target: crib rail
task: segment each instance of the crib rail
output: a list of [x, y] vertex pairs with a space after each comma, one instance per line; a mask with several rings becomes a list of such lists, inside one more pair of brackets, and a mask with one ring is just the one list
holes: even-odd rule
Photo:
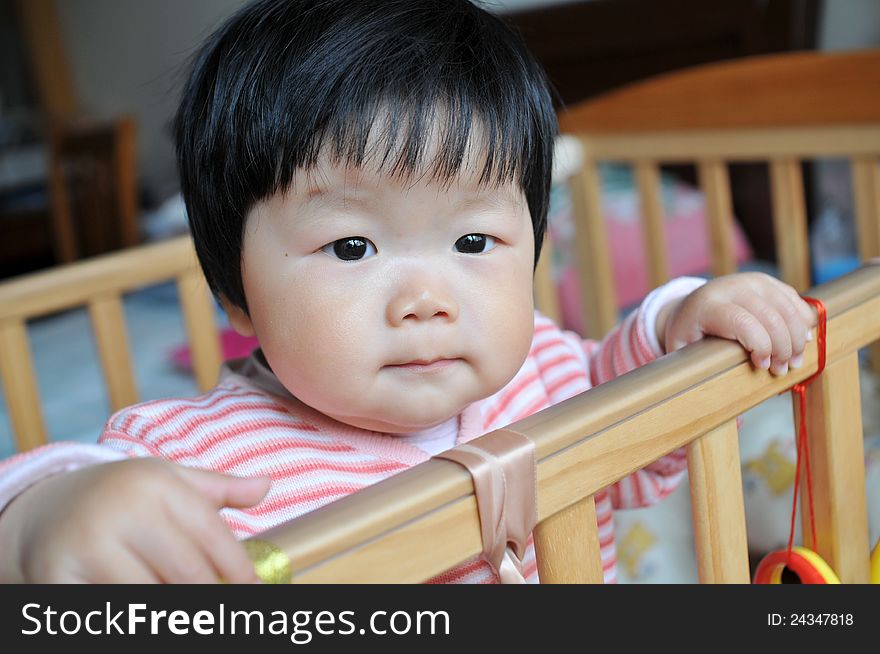
[[0, 375], [18, 448], [23, 451], [45, 443], [46, 435], [26, 326], [28, 320], [82, 306], [88, 307], [93, 331], [110, 399], [111, 409], [116, 410], [136, 402], [138, 395], [132, 370], [122, 302], [123, 294], [142, 287], [172, 280], [176, 281], [199, 388], [206, 390], [215, 384], [221, 359], [212, 303], [206, 284], [197, 263], [190, 238], [186, 236], [158, 244], [142, 246], [14, 279], [0, 284]]
[[[513, 428], [531, 437], [536, 443], [538, 466], [538, 525], [534, 533], [539, 570], [543, 582], [602, 582], [593, 494], [678, 447], [687, 446], [699, 574], [702, 582], [748, 582], [749, 573], [735, 416], [812, 375], [817, 369], [816, 343], [808, 344], [803, 367], [780, 379], [752, 367], [744, 351], [735, 343], [710, 338], [513, 424]], [[275, 544], [290, 557], [294, 582], [420, 582], [480, 553], [481, 537], [471, 477], [455, 463], [432, 460], [258, 536]], [[868, 265], [849, 275], [812, 290], [810, 294], [824, 301], [828, 310], [827, 364], [824, 374], [809, 387], [808, 396], [818, 550], [846, 583], [868, 580], [868, 546], [862, 436], [859, 407], [857, 349], [880, 338], [880, 265]]]
[[[599, 339], [617, 322], [617, 302], [613, 288], [598, 178], [598, 164], [605, 162], [625, 163], [633, 169], [644, 219], [645, 243], [651, 287], [659, 286], [670, 279], [663, 228], [663, 208], [660, 199], [660, 166], [666, 164], [694, 164], [706, 202], [707, 227], [709, 231], [712, 275], [736, 272], [733, 233], [733, 213], [728, 164], [744, 162], [763, 162], [768, 165], [777, 256], [781, 278], [802, 293], [810, 284], [808, 236], [801, 162], [823, 158], [846, 158], [851, 165], [860, 259], [880, 256], [880, 124], [856, 124], [831, 126], [610, 133], [580, 133], [578, 137], [585, 153], [581, 171], [570, 180], [578, 244], [580, 280], [585, 301], [583, 307], [588, 334]], [[553, 301], [538, 295], [538, 306]], [[880, 361], [880, 348], [874, 358]]]

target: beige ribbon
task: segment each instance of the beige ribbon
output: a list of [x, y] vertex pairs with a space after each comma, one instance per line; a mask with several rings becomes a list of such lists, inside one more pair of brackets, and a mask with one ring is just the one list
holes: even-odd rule
[[473, 479], [481, 526], [483, 554], [504, 584], [525, 583], [521, 559], [525, 554], [527, 541], [537, 521], [537, 474], [534, 443], [526, 436], [513, 430], [501, 429], [439, 454], [434, 457], [453, 461], [468, 469]]

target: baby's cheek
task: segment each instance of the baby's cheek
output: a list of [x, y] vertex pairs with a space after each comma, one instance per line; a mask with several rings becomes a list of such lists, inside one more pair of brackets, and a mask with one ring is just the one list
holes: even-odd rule
[[486, 395], [490, 395], [504, 387], [516, 374], [522, 366], [529, 352], [534, 332], [534, 314], [529, 303], [514, 305], [495, 305], [482, 322], [480, 342], [484, 344], [482, 355], [482, 376], [488, 386]]

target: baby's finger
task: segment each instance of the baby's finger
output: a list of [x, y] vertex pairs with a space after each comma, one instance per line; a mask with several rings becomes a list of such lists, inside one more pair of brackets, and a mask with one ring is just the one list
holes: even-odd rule
[[769, 368], [771, 360], [772, 344], [771, 338], [766, 329], [752, 313], [740, 305], [729, 302], [715, 304], [710, 310], [705, 311], [701, 324], [701, 328], [704, 333], [738, 341], [743, 347], [751, 353], [751, 359], [756, 367], [765, 369]]
[[801, 366], [802, 356], [806, 342], [806, 333], [811, 324], [804, 320], [798, 308], [782, 288], [775, 287], [769, 291], [767, 298], [777, 310], [784, 320], [786, 324], [791, 344], [792, 360], [795, 364], [793, 368]]
[[792, 344], [788, 326], [785, 320], [772, 304], [759, 297], [755, 296], [748, 298], [744, 307], [761, 323], [771, 340], [770, 365], [770, 373], [778, 375], [782, 375], [788, 373], [788, 362], [792, 355]]
[[271, 480], [267, 477], [239, 477], [200, 469], [175, 466], [174, 470], [183, 479], [218, 508], [228, 507], [243, 508], [253, 506], [259, 503], [269, 490]]
[[193, 540], [185, 528], [179, 525], [174, 517], [169, 516], [168, 522], [158, 525], [152, 525], [136, 534], [127, 545], [138, 554], [164, 583], [217, 583], [218, 574], [213, 565]]
[[796, 290], [789, 285], [779, 280], [774, 278], [776, 285], [785, 295], [795, 307], [800, 317], [806, 324], [808, 329], [812, 327], [816, 322], [816, 316], [813, 307], [808, 303], [798, 294]]
[[213, 581], [221, 578], [230, 583], [255, 583], [257, 579], [253, 564], [243, 546], [235, 537], [226, 524], [212, 506], [201, 498], [197, 498], [185, 510], [181, 509], [182, 503], [175, 503], [172, 508], [176, 521], [183, 531], [187, 532], [189, 540], [199, 551], [202, 558], [212, 566]]
[[[104, 584], [155, 584], [162, 581], [145, 561], [142, 556], [125, 543], [118, 542], [114, 544], [108, 544], [108, 550], [100, 554], [100, 561], [93, 561], [76, 581], [79, 583]], [[64, 581], [59, 583], [68, 583]]]

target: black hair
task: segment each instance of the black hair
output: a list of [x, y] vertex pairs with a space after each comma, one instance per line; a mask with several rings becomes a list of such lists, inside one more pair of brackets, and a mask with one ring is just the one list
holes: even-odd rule
[[[452, 181], [462, 167], [469, 143], [479, 130], [484, 159], [480, 181], [486, 184], [516, 182], [524, 192], [533, 222], [537, 263], [546, 224], [556, 118], [544, 72], [516, 33], [499, 18], [466, 0], [259, 0], [238, 11], [215, 32], [197, 54], [176, 115], [174, 126], [181, 187], [198, 256], [212, 291], [247, 312], [241, 276], [241, 253], [245, 216], [257, 202], [289, 187], [297, 170], [314, 166], [320, 152], [329, 152], [338, 162], [359, 166], [377, 153], [366, 151], [378, 124], [384, 150], [377, 158], [389, 172], [400, 175], [424, 174], [425, 169], [438, 180]], [[432, 160], [424, 162], [428, 132], [439, 127], [440, 139]]]

